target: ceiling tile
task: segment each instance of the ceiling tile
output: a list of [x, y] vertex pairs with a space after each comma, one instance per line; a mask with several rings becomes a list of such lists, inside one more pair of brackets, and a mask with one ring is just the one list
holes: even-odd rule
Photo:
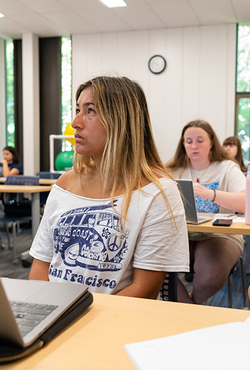
[[19, 24], [4, 17], [0, 19], [0, 37], [3, 37], [1, 38], [6, 39], [10, 38], [17, 39], [21, 38], [22, 34], [25, 33], [30, 32], [27, 28]]
[[33, 15], [26, 15], [11, 17], [12, 20], [25, 27], [31, 32], [39, 36], [40, 37], [45, 37], [60, 36], [67, 35], [67, 31], [64, 27], [60, 27], [54, 24], [40, 15], [36, 14], [31, 14]]
[[33, 10], [34, 12], [39, 13], [48, 12], [67, 11], [68, 9], [68, 7], [63, 4], [58, 0], [44, 0], [40, 1], [28, 0], [19, 0], [19, 4], [20, 3], [24, 5], [28, 8]]
[[196, 26], [200, 25], [200, 22], [190, 6], [187, 1], [167, 1], [163, 3], [157, 3], [152, 6], [153, 10], [163, 22], [165, 27], [179, 27]]
[[145, 0], [124, 0], [127, 5], [127, 6], [138, 5], [144, 5], [146, 4]]
[[[199, 19], [202, 26], [203, 25], [215, 24], [230, 23], [237, 22], [236, 16], [230, 0], [190, 0], [189, 2], [191, 7]], [[250, 5], [250, 0], [249, 3]]]
[[95, 10], [94, 12], [91, 10], [87, 9], [83, 11], [79, 11], [78, 14], [81, 16], [95, 27], [101, 32], [114, 32], [131, 31], [131, 27], [118, 16], [113, 10], [106, 8], [105, 10], [105, 8], [101, 10], [103, 11]]
[[128, 7], [120, 8], [108, 8], [98, 0], [0, 0], [0, 11], [6, 16], [0, 20], [0, 37], [5, 38], [21, 38], [23, 32], [31, 32], [37, 34], [42, 37], [102, 32], [120, 32], [124, 31], [193, 26], [216, 24], [223, 24], [241, 22], [250, 23], [250, 0], [125, 0]]
[[73, 12], [74, 11], [68, 11], [70, 12], [50, 13], [44, 13], [43, 16], [50, 21], [55, 24], [61, 27], [63, 27], [68, 30], [67, 34], [91, 33], [95, 33], [100, 31], [95, 27], [85, 20], [79, 15]]
[[32, 10], [21, 4], [18, 1], [14, 0], [0, 0], [0, 12], [4, 14], [6, 16], [10, 16], [26, 14], [31, 14], [32, 12]]
[[239, 23], [242, 22], [242, 23], [246, 22], [250, 22], [250, 1], [248, 0], [231, 0], [237, 19]]
[[97, 10], [101, 10], [104, 8], [108, 8], [103, 4], [101, 3], [97, 0], [59, 0], [60, 2], [68, 7], [72, 10], [79, 10], [77, 11], [88, 9]]
[[121, 8], [115, 8], [113, 9], [116, 14], [127, 23], [128, 23], [133, 30], [148, 29], [158, 28], [162, 28], [165, 26], [164, 25], [160, 18], [153, 12], [151, 10], [148, 6], [149, 5], [134, 5], [130, 6]]
[[[157, 3], [161, 3], [174, 2], [179, 2], [180, 0], [144, 0], [145, 2], [145, 3], [153, 5]], [[184, 2], [188, 2], [188, 0], [182, 0]]]

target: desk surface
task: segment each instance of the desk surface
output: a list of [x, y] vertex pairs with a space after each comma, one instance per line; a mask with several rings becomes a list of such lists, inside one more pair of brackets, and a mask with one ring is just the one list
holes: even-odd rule
[[39, 180], [39, 184], [41, 185], [45, 185], [49, 184], [47, 185], [51, 184], [52, 185], [56, 183], [57, 179], [48, 179], [40, 178]]
[[51, 185], [41, 185], [35, 186], [17, 185], [0, 185], [0, 194], [1, 192], [16, 193], [36, 193], [50, 191], [52, 187]]
[[98, 294], [94, 294], [94, 301], [92, 305], [83, 316], [44, 348], [26, 359], [11, 364], [1, 365], [1, 370], [12, 369], [33, 369], [40, 370], [49, 369], [58, 370], [71, 369], [80, 370], [85, 369], [92, 370], [136, 370], [134, 365], [124, 350], [124, 344], [164, 337], [214, 325], [238, 321], [243, 321], [250, 315], [250, 311], [168, 302], [141, 299]]
[[245, 223], [239, 223], [233, 222], [229, 227], [221, 226], [212, 226], [213, 220], [197, 225], [191, 224], [187, 224], [187, 227], [188, 231], [193, 232], [215, 233], [229, 234], [250, 235], [250, 225], [246, 225]]
[[[56, 179], [48, 179], [41, 178], [39, 179], [39, 183], [40, 185], [49, 184], [47, 185], [51, 184], [53, 184], [58, 180]], [[5, 177], [0, 177], [0, 183], [5, 183], [6, 179]]]

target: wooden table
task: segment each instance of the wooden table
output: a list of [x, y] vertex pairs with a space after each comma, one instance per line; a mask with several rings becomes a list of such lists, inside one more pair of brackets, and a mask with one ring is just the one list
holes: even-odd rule
[[56, 183], [57, 179], [50, 179], [40, 178], [39, 180], [39, 184], [42, 185], [52, 185]]
[[35, 186], [17, 185], [0, 185], [0, 193], [31, 193], [32, 197], [32, 235], [34, 239], [34, 237], [38, 228], [40, 221], [40, 193], [50, 191], [52, 187], [51, 185], [46, 185], [42, 186], [42, 185]]
[[94, 302], [84, 315], [45, 347], [29, 357], [20, 361], [5, 365], [1, 365], [1, 370], [13, 369], [18, 370], [24, 369], [41, 370], [47, 369], [60, 370], [72, 369], [77, 370], [87, 369], [92, 370], [135, 370], [136, 368], [124, 350], [124, 344], [159, 338], [220, 324], [238, 321], [243, 321], [250, 315], [250, 311], [169, 302], [123, 297], [100, 294], [94, 294]]
[[[245, 223], [241, 223], [233, 222], [229, 227], [221, 226], [212, 226], [213, 220], [212, 220], [198, 225], [191, 224], [187, 224], [187, 227], [188, 231], [193, 232], [215, 233], [229, 234], [250, 235], [250, 225], [246, 225]], [[201, 213], [199, 214], [203, 215], [205, 214]]]
[[[58, 180], [56, 179], [50, 179], [40, 178], [39, 180], [39, 184], [42, 185], [52, 185]], [[6, 177], [0, 177], [0, 183], [5, 183], [6, 179]]]

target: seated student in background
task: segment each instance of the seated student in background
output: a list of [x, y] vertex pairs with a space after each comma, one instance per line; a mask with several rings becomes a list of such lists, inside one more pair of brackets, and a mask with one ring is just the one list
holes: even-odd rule
[[75, 146], [74, 169], [63, 174], [54, 186], [48, 198], [43, 218], [31, 248], [30, 253], [34, 258], [29, 277], [33, 279], [86, 284], [91, 292], [113, 294], [156, 299], [167, 272], [189, 270], [189, 256], [187, 232], [183, 204], [178, 190], [168, 171], [160, 160], [153, 137], [147, 105], [143, 90], [137, 83], [125, 77], [98, 77], [80, 85], [76, 94], [76, 116], [71, 124], [75, 131]]
[[224, 148], [227, 152], [230, 158], [236, 160], [238, 163], [241, 169], [241, 171], [246, 172], [247, 172], [247, 169], [245, 165], [244, 164], [243, 160], [241, 144], [240, 140], [236, 137], [235, 136], [231, 136], [224, 140], [223, 145]]
[[[244, 213], [245, 209], [245, 194], [246, 180], [237, 163], [228, 159], [227, 155], [220, 144], [218, 139], [212, 127], [208, 122], [200, 120], [190, 121], [183, 129], [174, 158], [167, 165], [172, 171], [172, 175], [174, 179], [192, 179], [196, 201], [197, 212], [228, 213], [236, 212]], [[243, 237], [238, 235], [212, 234], [206, 234], [202, 233], [194, 235], [190, 233], [189, 238], [191, 265], [193, 264], [194, 274], [192, 295], [188, 295], [184, 286], [179, 280], [178, 293], [178, 300], [184, 302], [196, 303], [201, 304], [221, 289], [226, 281], [230, 271], [241, 255], [243, 248]]]
[[18, 154], [15, 148], [10, 146], [6, 146], [3, 150], [3, 155], [4, 159], [0, 162], [0, 177], [6, 177], [12, 175], [16, 175], [23, 174], [23, 167], [19, 160]]

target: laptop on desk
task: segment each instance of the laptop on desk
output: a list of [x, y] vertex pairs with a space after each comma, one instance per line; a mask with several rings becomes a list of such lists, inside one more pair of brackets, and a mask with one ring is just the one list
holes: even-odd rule
[[92, 302], [92, 296], [84, 285], [69, 283], [60, 283], [45, 281], [26, 280], [16, 279], [0, 278], [0, 342], [4, 343], [9, 342], [22, 347], [26, 347], [30, 345], [46, 331], [59, 318], [71, 308], [81, 299], [82, 309], [83, 312]]
[[176, 180], [180, 191], [184, 198], [183, 201], [185, 210], [186, 218], [186, 222], [189, 223], [194, 224], [198, 224], [206, 222], [212, 219], [214, 217], [210, 216], [198, 216], [197, 213], [194, 194], [192, 180], [186, 179], [180, 179]]

